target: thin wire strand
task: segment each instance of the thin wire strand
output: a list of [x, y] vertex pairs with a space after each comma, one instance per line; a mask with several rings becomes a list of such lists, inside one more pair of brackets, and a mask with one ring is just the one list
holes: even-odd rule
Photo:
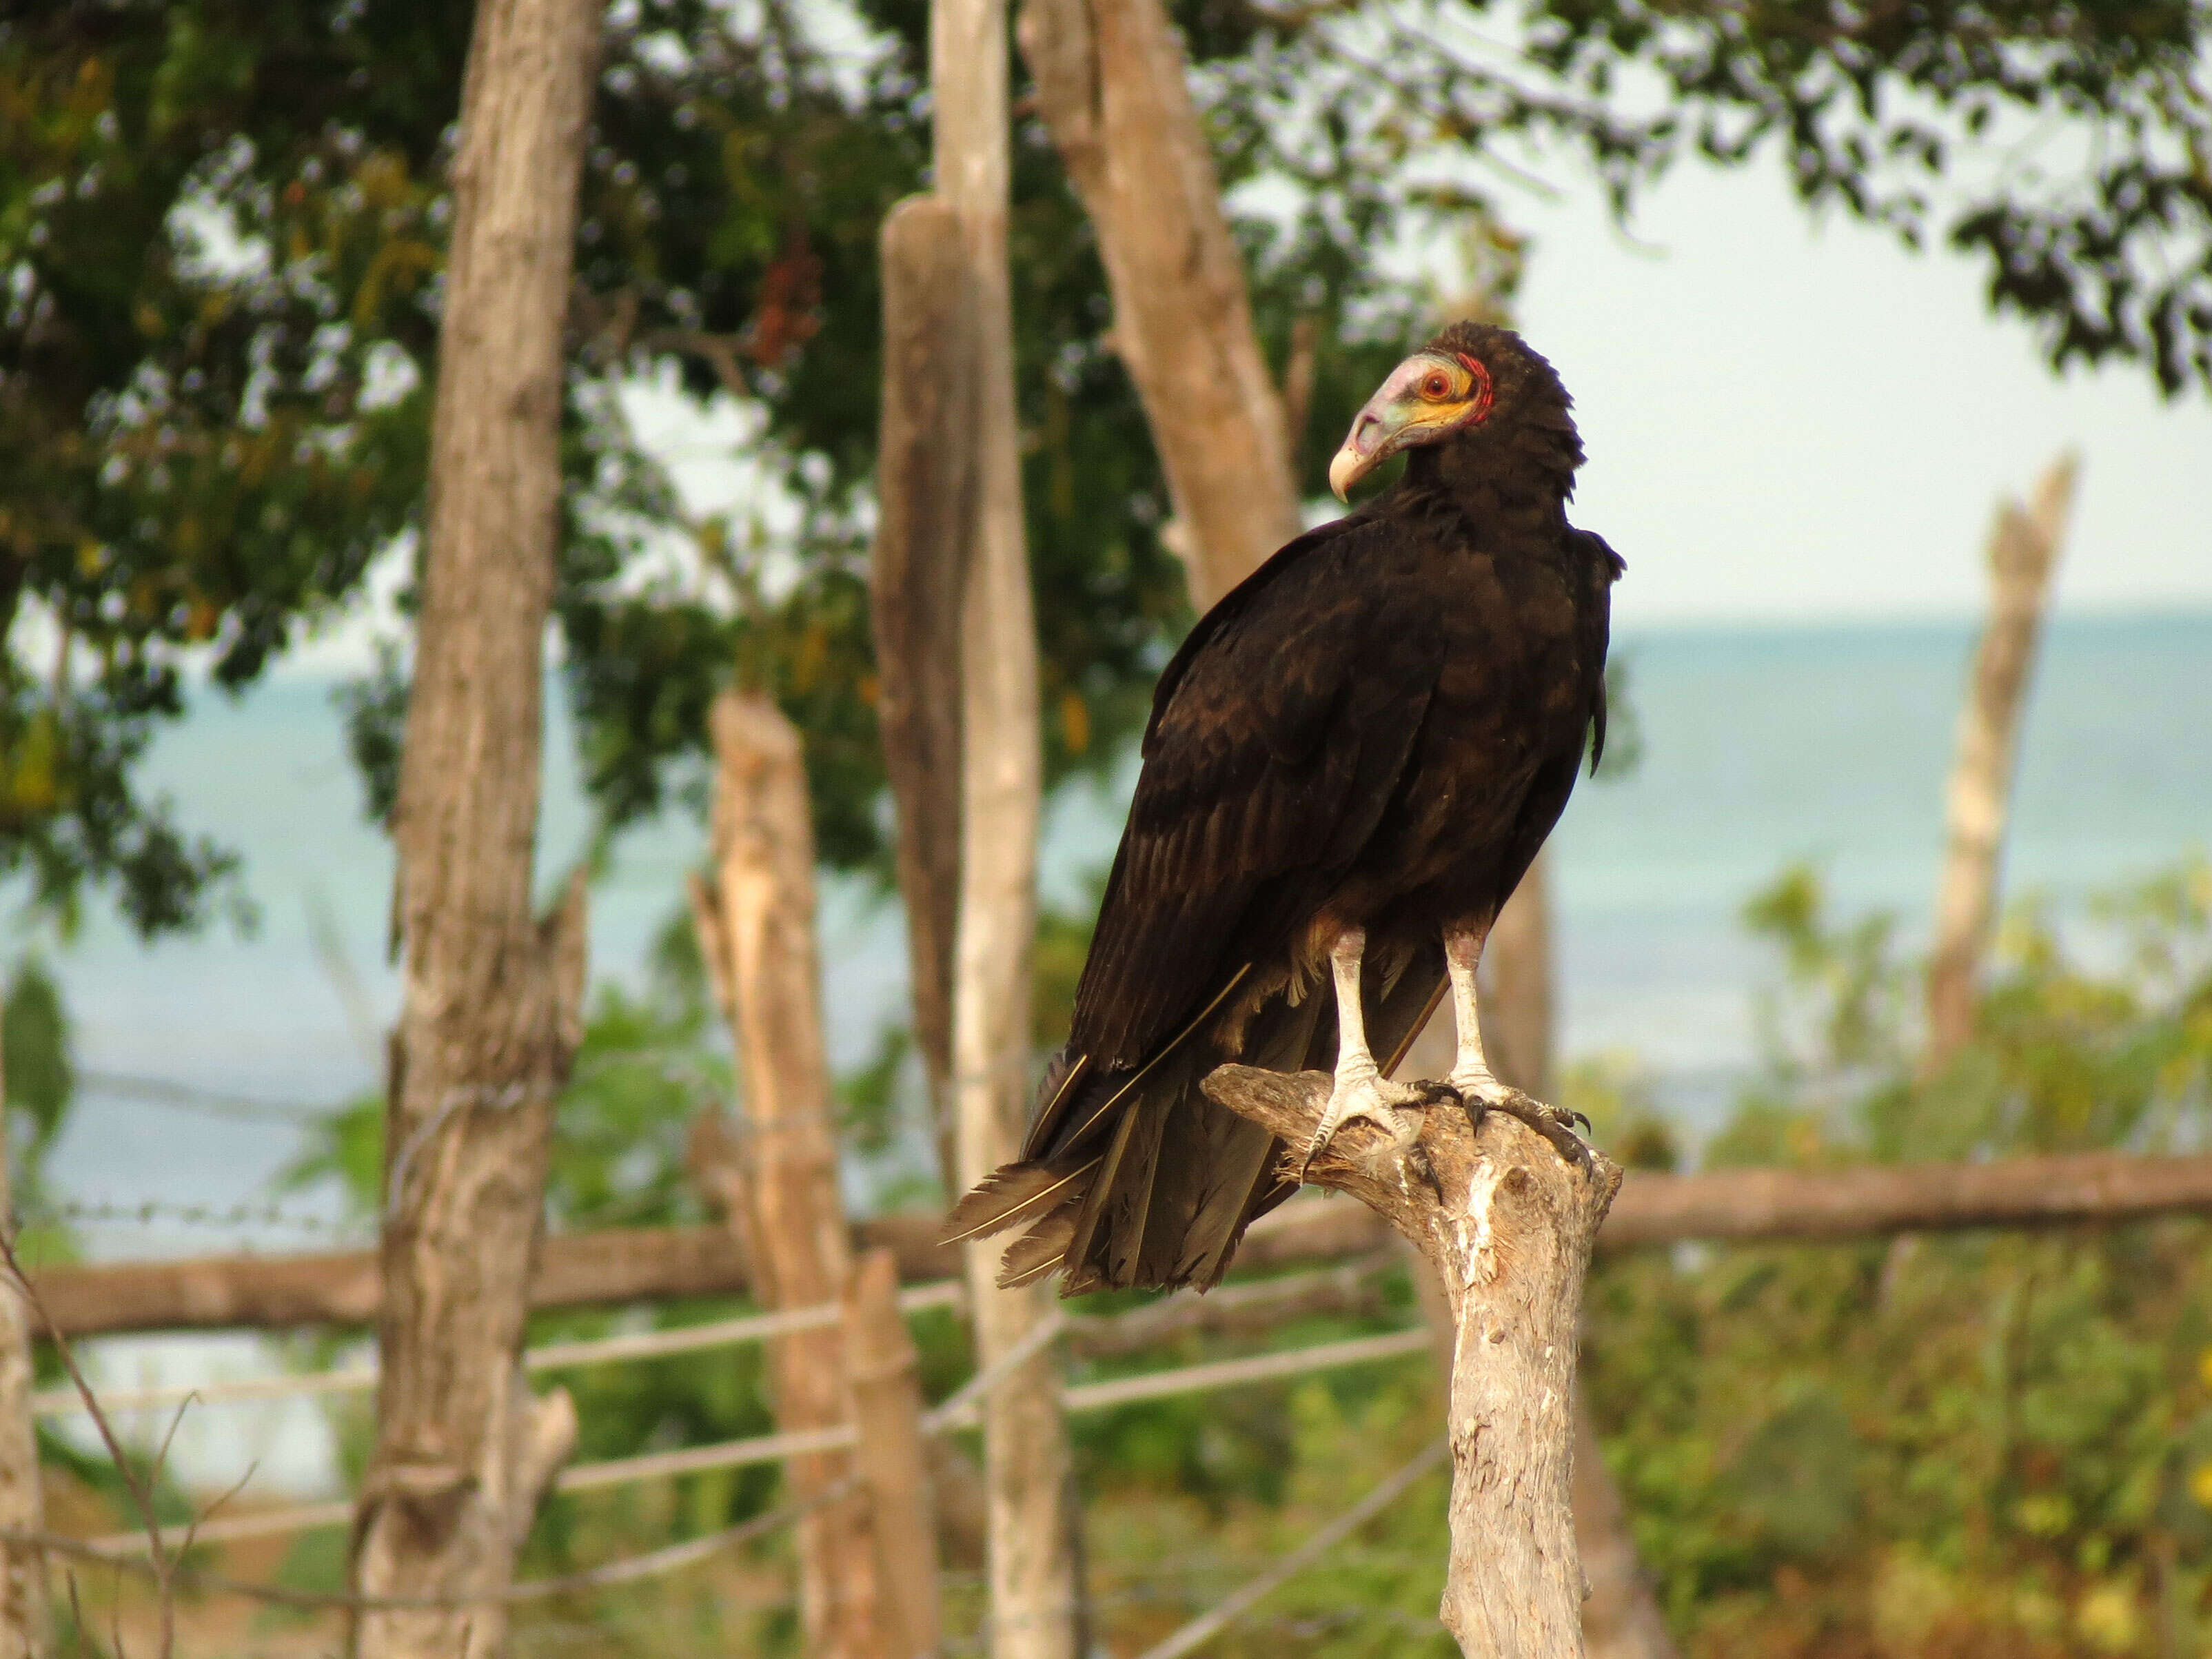
[[[422, 1610], [527, 1601], [620, 1584], [672, 1572], [791, 1523], [808, 1513], [852, 1495], [860, 1484], [856, 1477], [848, 1477], [809, 1497], [704, 1536], [579, 1572], [510, 1585], [496, 1592], [467, 1596], [370, 1596], [343, 1592], [314, 1592], [246, 1581], [186, 1566], [173, 1566], [169, 1577], [173, 1583], [206, 1591], [240, 1595], [270, 1603], [304, 1608], [368, 1611]], [[157, 1577], [155, 1565], [137, 1557], [109, 1554], [94, 1543], [41, 1531], [0, 1529], [0, 1540], [74, 1559], [95, 1561], [144, 1577]]]
[[1305, 1543], [1217, 1603], [1211, 1610], [1189, 1622], [1140, 1655], [1139, 1659], [1181, 1659], [1203, 1644], [1398, 1500], [1413, 1485], [1443, 1462], [1449, 1449], [1448, 1437], [1439, 1437], [1402, 1468], [1372, 1490], [1360, 1503], [1308, 1539]]

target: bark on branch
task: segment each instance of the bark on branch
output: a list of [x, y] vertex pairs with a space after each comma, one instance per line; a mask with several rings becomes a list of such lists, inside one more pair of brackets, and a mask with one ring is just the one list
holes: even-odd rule
[[[1577, 1316], [1591, 1248], [1620, 1181], [1620, 1171], [1600, 1153], [1587, 1170], [1565, 1163], [1549, 1144], [1514, 1119], [1492, 1112], [1475, 1128], [1462, 1111], [1446, 1106], [1423, 1113], [1418, 1131], [1401, 1141], [1364, 1122], [1344, 1129], [1313, 1164], [1309, 1178], [1359, 1199], [1422, 1251], [1441, 1276], [1456, 1331], [1449, 1413], [1452, 1456], [1451, 1553], [1441, 1615], [1465, 1653], [1477, 1659], [1552, 1659], [1582, 1654], [1582, 1580], [1571, 1500]], [[1211, 1097], [1298, 1147], [1308, 1143], [1329, 1097], [1327, 1073], [1280, 1074], [1224, 1066], [1206, 1080]]]

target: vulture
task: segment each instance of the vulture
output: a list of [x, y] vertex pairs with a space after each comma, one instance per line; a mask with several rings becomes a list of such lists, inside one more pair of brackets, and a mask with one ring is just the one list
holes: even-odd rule
[[[1564, 809], [1584, 757], [1602, 754], [1610, 588], [1625, 567], [1601, 538], [1571, 525], [1565, 509], [1583, 453], [1560, 378], [1515, 331], [1460, 321], [1398, 365], [1358, 415], [1328, 472], [1339, 499], [1389, 456], [1406, 454], [1401, 478], [1349, 514], [1291, 540], [1200, 619], [1161, 675], [1142, 740], [1140, 774], [1076, 996], [1069, 1042], [1048, 1066], [1020, 1155], [955, 1206], [946, 1233], [957, 1241], [1023, 1227], [1002, 1260], [1001, 1285], [1061, 1274], [1063, 1296], [1116, 1287], [1210, 1286], [1220, 1279], [1249, 1224], [1294, 1192], [1315, 1152], [1352, 1119], [1393, 1124], [1393, 1109], [1457, 1097], [1470, 1112], [1511, 1110], [1572, 1155], [1587, 1152], [1558, 1115], [1500, 1084], [1486, 1064], [1477, 1017], [1476, 970], [1488, 930]], [[1333, 1092], [1303, 1164], [1286, 1170], [1283, 1144], [1203, 1094], [1200, 1080], [1227, 1061], [1283, 1071], [1333, 1068]], [[1455, 1064], [1444, 1084], [1401, 1085], [1389, 1075], [1448, 988], [1456, 1019]]]

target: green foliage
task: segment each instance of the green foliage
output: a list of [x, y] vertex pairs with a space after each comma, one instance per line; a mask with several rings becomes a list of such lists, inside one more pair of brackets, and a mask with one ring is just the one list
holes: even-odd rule
[[[0, 264], [9, 277], [0, 312], [0, 873], [28, 870], [35, 902], [65, 914], [82, 885], [112, 884], [126, 915], [144, 933], [192, 926], [235, 861], [138, 793], [130, 775], [157, 724], [182, 712], [184, 663], [204, 660], [217, 684], [234, 689], [252, 679], [297, 629], [353, 588], [377, 549], [410, 521], [421, 489], [423, 398], [389, 369], [380, 343], [427, 331], [423, 284], [435, 266], [425, 173], [436, 138], [410, 152], [390, 141], [392, 81], [361, 72], [377, 55], [436, 60], [453, 42], [433, 9], [394, 27], [333, 28], [310, 7], [48, 7], [0, 23]], [[52, 659], [30, 663], [18, 618], [34, 605], [52, 636]], [[323, 114], [354, 75], [345, 126]]]
[[1990, 302], [2031, 322], [2053, 365], [2111, 359], [2142, 365], [2166, 394], [2212, 384], [2212, 123], [2203, 78], [2208, 16], [2201, 0], [2055, 9], [2027, 0], [1884, 8], [1550, 0], [1524, 9], [1429, 0], [1408, 8], [1322, 5], [1253, 15], [1249, 33], [1212, 69], [1212, 112], [1239, 167], [1289, 180], [1302, 195], [1304, 221], [1358, 227], [1358, 246], [1410, 218], [1446, 225], [1485, 200], [1465, 183], [1480, 166], [1510, 167], [1513, 138], [1556, 139], [1589, 157], [1624, 213], [1650, 180], [1688, 156], [1734, 165], [1773, 152], [1809, 208], [1837, 207], [1917, 246], [1938, 239], [1984, 261]]
[[[1815, 1653], [2096, 1654], [2197, 1651], [2212, 1624], [2212, 1230], [2192, 1219], [2106, 1229], [1897, 1238], [1886, 1244], [1692, 1250], [1606, 1259], [1592, 1279], [1586, 1376], [1644, 1553], [1692, 1655]], [[2168, 1151], [2203, 1146], [2212, 1121], [2212, 868], [2197, 864], [2096, 907], [2097, 927], [2069, 938], [2034, 905], [2015, 915], [1971, 1044], [1939, 1078], [1915, 1082], [1908, 975], [1881, 919], [1833, 922], [1810, 873], [1794, 871], [1749, 907], [1751, 919], [1784, 955], [1784, 992], [1770, 1002], [1768, 1073], [1705, 1151], [1708, 1164], [1798, 1165], [2010, 1155], [2114, 1146]]]
[[10, 1116], [21, 1112], [29, 1129], [27, 1143], [9, 1146], [10, 1158], [36, 1164], [59, 1131], [74, 1089], [70, 1023], [56, 981], [40, 962], [32, 957], [18, 965], [0, 1002], [0, 1066], [4, 1066], [5, 1105]]
[[[133, 781], [152, 734], [181, 713], [194, 664], [234, 690], [358, 588], [371, 560], [419, 527], [451, 144], [468, 12], [416, 3], [130, 0], [49, 8], [0, 21], [0, 872], [28, 872], [35, 902], [68, 918], [84, 889], [107, 886], [143, 933], [196, 926], [224, 895], [236, 863]], [[1485, 8], [1255, 9], [1201, 3], [1179, 5], [1227, 185], [1267, 209], [1240, 218], [1261, 336], [1279, 364], [1310, 344], [1312, 379], [1297, 462], [1314, 494], [1342, 421], [1433, 307], [1491, 309], [1510, 300], [1522, 250], [1451, 160], [1525, 132], [1562, 133], [1586, 148], [1618, 197], [1692, 149], [1729, 161], [1778, 146], [1801, 191], [1919, 239], [1937, 228], [1993, 259], [1992, 296], [2039, 319], [2055, 361], [2116, 355], [2148, 361], [2169, 390], [2204, 368], [2207, 191], [2198, 0], [2055, 15], [2026, 5], [1860, 15], [1553, 4], [1514, 17], [1520, 59], [1467, 52]], [[637, 0], [611, 13], [583, 185], [565, 452], [570, 487], [557, 614], [589, 784], [611, 828], [678, 797], [699, 802], [706, 702], [731, 678], [774, 690], [807, 732], [821, 846], [839, 864], [884, 866], [863, 572], [878, 380], [875, 231], [888, 204], [926, 181], [925, 7], [871, 0], [860, 49], [827, 50], [781, 4], [736, 15], [702, 0]], [[1109, 765], [1142, 714], [1152, 675], [1188, 617], [1179, 570], [1159, 541], [1169, 504], [1132, 390], [1112, 352], [1097, 247], [1033, 115], [1018, 119], [1010, 227], [1025, 485], [1042, 649], [1048, 774]], [[688, 523], [617, 415], [611, 388], [639, 373], [738, 400], [759, 422], [754, 456], [785, 506], [776, 519]], [[406, 675], [398, 656], [348, 706], [375, 815], [389, 811]], [[1989, 181], [1972, 177], [1971, 136], [2047, 117], [2087, 161]], [[1423, 296], [1387, 276], [1374, 253], [1428, 230], [1456, 239], [1474, 295]], [[1621, 88], [1656, 78], [1671, 99], [1642, 113]]]

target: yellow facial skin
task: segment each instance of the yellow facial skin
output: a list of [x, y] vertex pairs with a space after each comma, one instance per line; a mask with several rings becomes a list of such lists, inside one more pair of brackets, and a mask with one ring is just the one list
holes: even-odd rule
[[1329, 484], [1340, 501], [1347, 500], [1350, 488], [1390, 455], [1409, 447], [1436, 441], [1463, 425], [1486, 418], [1492, 401], [1492, 382], [1487, 369], [1474, 358], [1424, 351], [1404, 360], [1391, 374], [1359, 413], [1329, 468]]

